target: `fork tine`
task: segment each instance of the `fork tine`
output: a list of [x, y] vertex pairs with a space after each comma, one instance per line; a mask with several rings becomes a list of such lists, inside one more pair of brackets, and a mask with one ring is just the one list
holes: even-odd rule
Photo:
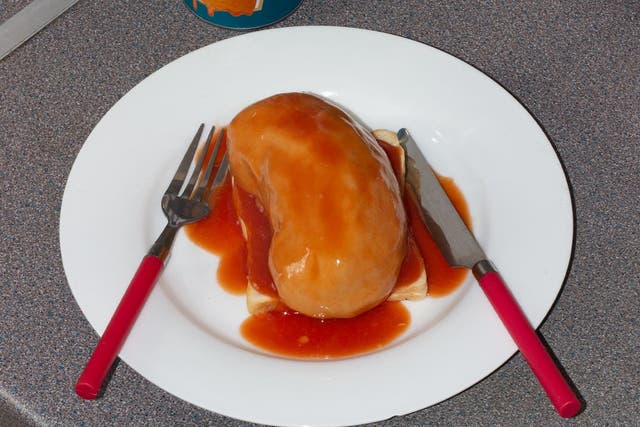
[[171, 194], [176, 195], [182, 186], [185, 180], [194, 156], [205, 125], [201, 124], [198, 129], [183, 158], [176, 172], [165, 193], [167, 195]]
[[189, 179], [189, 181], [180, 196], [190, 198], [191, 195], [201, 173], [202, 169], [202, 165], [207, 152], [208, 152], [212, 137], [215, 131], [215, 126], [213, 126], [209, 133], [207, 137], [206, 142], [196, 163], [196, 165]]
[[223, 180], [228, 168], [228, 157], [226, 151], [221, 161], [220, 165], [213, 182], [213, 186], [215, 186], [219, 185], [222, 181]]
[[207, 187], [204, 195], [204, 199], [207, 200], [209, 196], [213, 189], [217, 187], [221, 183], [225, 176], [228, 168], [228, 159], [227, 152], [225, 152], [219, 166], [214, 179]]
[[[219, 149], [222, 144], [224, 129], [221, 129], [217, 137], [205, 171], [204, 175], [199, 179], [197, 187], [194, 194], [193, 199], [198, 200], [206, 200], [205, 198], [201, 198], [205, 192], [210, 183], [210, 177], [216, 161]], [[207, 194], [208, 197], [208, 191]]]

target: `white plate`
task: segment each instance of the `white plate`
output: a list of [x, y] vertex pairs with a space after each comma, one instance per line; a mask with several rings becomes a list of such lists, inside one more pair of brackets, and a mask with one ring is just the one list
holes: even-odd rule
[[[467, 197], [479, 241], [499, 269], [533, 325], [539, 325], [558, 295], [569, 264], [573, 236], [573, 215], [567, 183], [555, 152], [538, 124], [510, 94], [478, 70], [441, 51], [419, 43], [383, 33], [336, 27], [301, 27], [254, 32], [209, 45], [170, 63], [144, 80], [113, 106], [90, 135], [71, 170], [63, 200], [60, 224], [61, 252], [70, 287], [87, 320], [101, 334], [139, 262], [164, 224], [159, 199], [199, 122], [225, 124], [247, 104], [280, 91], [308, 91], [323, 94], [348, 108], [372, 128], [409, 129], [438, 172], [454, 177]], [[448, 398], [481, 380], [513, 355], [516, 348], [479, 288], [470, 279], [450, 297], [407, 304], [413, 317], [409, 331], [386, 349], [372, 354], [338, 361], [294, 361], [265, 354], [243, 341], [237, 329], [247, 315], [243, 298], [225, 294], [215, 282], [216, 258], [195, 247], [180, 233], [168, 265], [120, 354], [123, 360], [150, 381], [181, 399], [222, 414], [247, 421], [280, 425], [336, 425], [366, 423], [412, 412]]]

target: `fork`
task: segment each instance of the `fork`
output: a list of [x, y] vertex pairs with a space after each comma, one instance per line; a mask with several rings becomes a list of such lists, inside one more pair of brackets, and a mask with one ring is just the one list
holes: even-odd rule
[[186, 186], [184, 184], [197, 150], [204, 127], [202, 123], [196, 133], [167, 189], [162, 197], [161, 205], [168, 222], [164, 229], [140, 264], [112, 317], [75, 386], [76, 393], [84, 399], [91, 400], [97, 397], [103, 382], [163, 268], [176, 234], [182, 225], [203, 219], [209, 212], [208, 199], [211, 191], [221, 183], [228, 168], [226, 152], [221, 160], [214, 178], [210, 179], [222, 141], [224, 129], [219, 132], [212, 152], [206, 164], [205, 159], [215, 132], [213, 126]]

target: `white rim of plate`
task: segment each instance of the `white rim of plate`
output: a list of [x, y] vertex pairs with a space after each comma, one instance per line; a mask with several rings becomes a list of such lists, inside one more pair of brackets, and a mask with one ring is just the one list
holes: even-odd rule
[[[532, 324], [537, 328], [553, 305], [566, 276], [573, 246], [573, 208], [567, 180], [556, 153], [536, 121], [514, 97], [479, 70], [444, 52], [422, 43], [384, 33], [341, 27], [293, 27], [255, 32], [230, 38], [196, 50], [161, 68], [138, 84], [106, 113], [82, 147], [69, 176], [61, 208], [60, 239], [63, 264], [74, 297], [96, 332], [104, 329], [137, 264], [161, 227], [163, 219], [157, 202], [196, 123], [215, 117], [223, 124], [250, 102], [282, 90], [313, 90], [353, 110], [365, 123], [382, 128], [408, 127], [437, 170], [458, 180], [470, 204], [478, 238], [491, 259], [495, 261]], [[281, 425], [338, 425], [367, 423], [413, 412], [454, 396], [492, 373], [517, 351], [480, 291], [470, 280], [445, 301], [408, 304], [415, 323], [406, 335], [383, 351], [338, 361], [297, 361], [266, 355], [239, 341], [236, 333], [215, 330], [217, 318], [205, 309], [224, 311], [234, 322], [244, 317], [241, 299], [208, 290], [206, 296], [198, 295], [202, 287], [177, 287], [182, 277], [175, 264], [196, 270], [195, 277], [215, 271], [215, 264], [200, 268], [210, 255], [182, 256], [194, 246], [179, 236], [169, 264], [121, 352], [121, 358], [148, 380], [178, 397], [212, 411], [251, 422]], [[135, 214], [148, 215], [132, 219], [120, 212], [107, 212], [100, 203], [117, 198]], [[235, 77], [212, 94], [197, 83], [208, 76]], [[109, 190], [102, 174], [113, 169], [117, 165], [119, 191]], [[158, 171], [125, 159], [145, 155]], [[521, 162], [507, 166], [495, 158], [495, 152]], [[134, 178], [141, 187], [157, 189], [157, 194], [143, 193], [129, 182]], [[109, 228], [115, 224], [126, 229], [128, 241]], [[509, 246], [522, 241], [523, 260]], [[387, 394], [383, 389], [406, 390], [401, 396]], [[338, 58], [336, 65], [326, 65], [327, 58]], [[528, 187], [514, 190], [511, 181]], [[438, 102], [425, 100], [427, 90]], [[542, 167], [532, 178], [532, 171], [532, 165]], [[392, 65], [409, 61], [401, 70]], [[196, 109], [211, 104], [211, 112]], [[524, 229], [519, 222], [525, 217], [529, 222]], [[375, 54], [363, 49], [374, 45]], [[435, 311], [425, 316], [424, 307]]]

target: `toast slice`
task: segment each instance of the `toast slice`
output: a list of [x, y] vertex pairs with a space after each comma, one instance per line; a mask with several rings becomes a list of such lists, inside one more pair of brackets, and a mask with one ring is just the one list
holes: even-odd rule
[[[413, 236], [410, 232], [408, 236], [409, 241], [408, 251], [415, 251], [418, 256], [414, 258], [418, 263], [419, 273], [415, 279], [398, 285], [394, 288], [387, 301], [418, 300], [424, 299], [427, 296], [428, 288], [426, 269], [423, 259]], [[386, 147], [387, 154], [388, 154], [397, 177], [402, 192], [409, 191], [413, 191], [405, 185], [406, 167], [404, 150], [400, 144], [396, 133], [392, 131], [383, 129], [373, 130], [372, 133], [377, 140], [387, 144], [392, 149], [391, 153]]]

